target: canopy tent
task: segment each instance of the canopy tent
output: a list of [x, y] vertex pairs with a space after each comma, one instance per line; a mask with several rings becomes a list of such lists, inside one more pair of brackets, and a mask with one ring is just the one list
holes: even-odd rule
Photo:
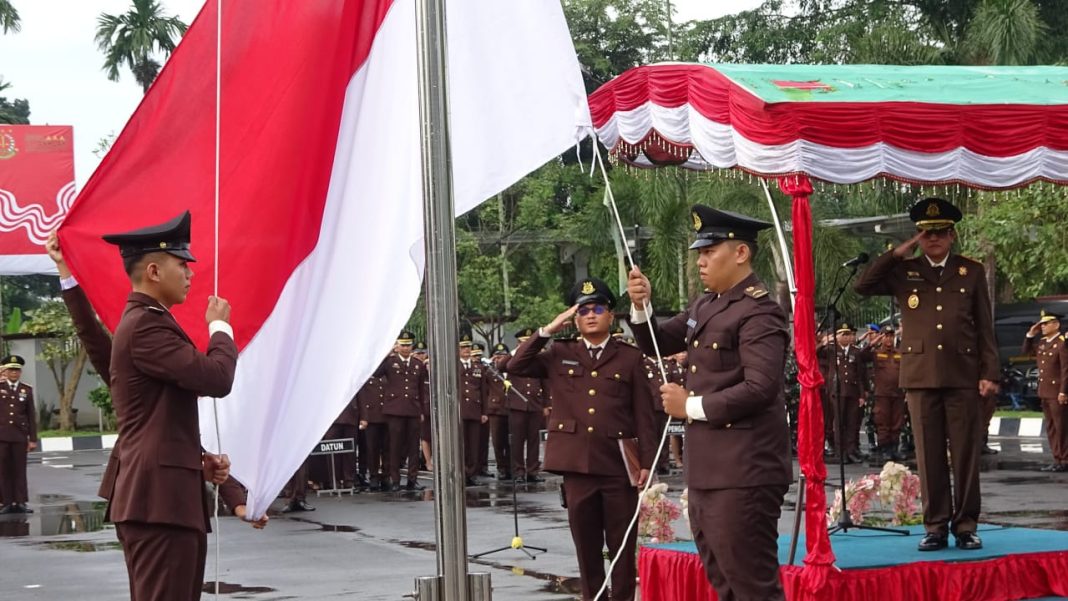
[[632, 68], [590, 94], [589, 103], [597, 135], [619, 161], [639, 167], [674, 165], [697, 170], [736, 168], [764, 178], [776, 178], [782, 191], [792, 197], [793, 271], [796, 281], [794, 341], [802, 390], [798, 432], [799, 463], [805, 476], [806, 567], [802, 575], [805, 591], [813, 595], [824, 586], [834, 561], [825, 523], [827, 469], [823, 461], [823, 419], [818, 390], [822, 382], [815, 355], [814, 274], [811, 245], [810, 177], [835, 184], [854, 184], [878, 177], [925, 185], [956, 184], [981, 189], [1012, 189], [1038, 181], [1068, 184], [1068, 67], [988, 67], [832, 65], [713, 65], [668, 63]]

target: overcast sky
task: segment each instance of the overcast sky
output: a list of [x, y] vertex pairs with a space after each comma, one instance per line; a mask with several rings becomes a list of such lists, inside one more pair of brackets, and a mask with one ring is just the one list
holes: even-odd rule
[[[109, 82], [101, 68], [103, 58], [93, 40], [97, 16], [102, 13], [120, 14], [131, 6], [130, 0], [12, 0], [21, 15], [22, 29], [16, 34], [0, 35], [0, 77], [12, 86], [2, 93], [9, 98], [27, 98], [30, 104], [32, 124], [74, 125], [76, 180], [80, 189], [100, 161], [91, 151], [102, 137], [120, 131], [142, 97], [142, 91], [127, 68], [122, 70], [120, 82]], [[755, 7], [762, 0], [672, 0], [678, 21], [713, 18]], [[159, 0], [169, 14], [176, 14], [188, 24], [192, 21], [203, 4], [203, 0]]]

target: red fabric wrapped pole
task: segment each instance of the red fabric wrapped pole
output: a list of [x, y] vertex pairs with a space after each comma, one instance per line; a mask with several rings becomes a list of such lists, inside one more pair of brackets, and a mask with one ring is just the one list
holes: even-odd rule
[[798, 420], [798, 455], [800, 468], [805, 477], [805, 538], [807, 553], [804, 562], [806, 566], [803, 577], [808, 590], [814, 595], [824, 587], [835, 560], [829, 539], [826, 521], [826, 497], [825, 484], [827, 472], [823, 457], [824, 424], [819, 389], [823, 382], [816, 355], [815, 286], [812, 246], [812, 220], [809, 197], [813, 190], [811, 183], [805, 175], [780, 176], [778, 183], [781, 191], [792, 197], [792, 223], [795, 281], [797, 288], [794, 319], [794, 344], [801, 395]]

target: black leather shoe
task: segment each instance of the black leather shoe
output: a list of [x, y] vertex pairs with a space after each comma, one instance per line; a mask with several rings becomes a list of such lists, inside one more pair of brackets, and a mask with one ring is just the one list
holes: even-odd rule
[[850, 463], [864, 463], [864, 457], [858, 452], [854, 451], [847, 454], [847, 459], [848, 457]]
[[983, 547], [981, 539], [973, 532], [966, 532], [955, 535], [955, 543], [956, 547], [965, 550], [977, 550]]
[[948, 544], [948, 539], [947, 535], [934, 533], [927, 533], [920, 542], [917, 548], [920, 551], [934, 551], [947, 548]]
[[539, 476], [535, 474], [531, 474], [526, 476], [526, 482], [531, 483], [540, 483], [546, 481]]
[[1068, 472], [1068, 464], [1065, 464], [1057, 464], [1049, 471], [1060, 473], [1064, 472]]
[[9, 504], [0, 509], [0, 515], [3, 515], [17, 513], [17, 508], [15, 504]]
[[498, 481], [505, 481], [512, 480], [512, 476], [511, 473], [507, 472], [498, 472], [497, 477]]
[[999, 453], [999, 451], [992, 448], [985, 444], [981, 447], [981, 455], [995, 455]]
[[392, 484], [389, 489], [389, 492], [398, 492], [402, 489], [399, 483], [397, 484]]
[[31, 514], [35, 512], [32, 509], [28, 508], [25, 503], [21, 503], [17, 505], [17, 513]]
[[469, 477], [465, 479], [465, 486], [474, 487], [481, 486], [481, 483], [473, 477]]
[[283, 513], [306, 511], [315, 511], [315, 508], [309, 504], [304, 500], [294, 500], [281, 509]]
[[1054, 463], [1041, 467], [1039, 471], [1044, 472], [1052, 472], [1057, 471], [1058, 465], [1059, 464]]
[[420, 491], [425, 490], [425, 486], [420, 484], [415, 480], [410, 479], [406, 482], [405, 489], [411, 491]]

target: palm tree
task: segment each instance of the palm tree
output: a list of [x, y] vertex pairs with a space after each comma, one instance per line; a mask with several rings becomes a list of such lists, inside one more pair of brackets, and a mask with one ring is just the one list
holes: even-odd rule
[[100, 14], [95, 38], [99, 48], [105, 55], [104, 69], [111, 81], [119, 81], [119, 68], [125, 65], [131, 69], [137, 81], [146, 93], [162, 65], [152, 56], [158, 52], [168, 56], [175, 48], [178, 41], [188, 28], [177, 16], [165, 16], [161, 5], [155, 0], [134, 0], [131, 9], [120, 15]]
[[20, 17], [18, 12], [9, 0], [0, 0], [0, 29], [3, 33], [16, 32], [20, 31], [21, 26], [20, 21]]
[[1041, 17], [1039, 9], [1031, 0], [984, 0], [977, 10], [967, 30], [966, 42], [971, 51], [973, 61], [981, 64], [1012, 65], [1034, 64], [1037, 60], [1043, 36], [1047, 28]]

